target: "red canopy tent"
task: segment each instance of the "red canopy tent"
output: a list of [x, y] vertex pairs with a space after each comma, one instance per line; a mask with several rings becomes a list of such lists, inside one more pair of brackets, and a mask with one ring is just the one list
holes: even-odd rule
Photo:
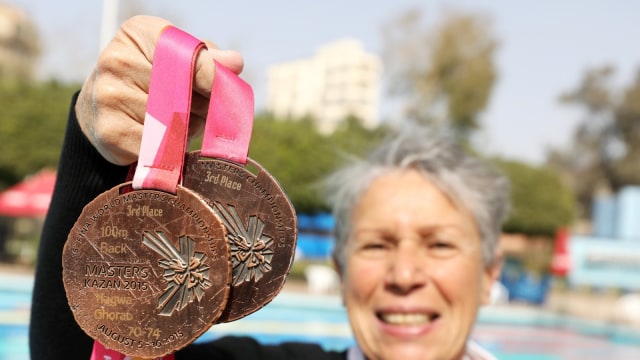
[[56, 175], [55, 171], [45, 169], [27, 178], [23, 181], [7, 189], [0, 193], [0, 216], [19, 217], [30, 217], [41, 218], [46, 215], [51, 199], [55, 183]]

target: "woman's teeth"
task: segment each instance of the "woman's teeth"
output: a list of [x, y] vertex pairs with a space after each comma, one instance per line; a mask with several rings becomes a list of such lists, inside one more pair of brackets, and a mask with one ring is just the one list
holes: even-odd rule
[[390, 324], [397, 325], [419, 325], [429, 323], [433, 319], [426, 314], [422, 313], [385, 313], [380, 316], [383, 321]]

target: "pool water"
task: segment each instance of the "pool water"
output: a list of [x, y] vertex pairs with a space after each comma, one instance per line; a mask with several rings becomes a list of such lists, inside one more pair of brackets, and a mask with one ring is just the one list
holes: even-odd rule
[[[517, 307], [487, 307], [480, 312], [478, 324], [473, 333], [473, 339], [502, 360], [569, 360], [588, 359], [627, 360], [640, 359], [640, 331], [610, 326], [563, 317], [529, 308]], [[214, 326], [196, 341], [205, 341], [225, 335], [250, 335], [264, 343], [276, 343], [284, 341], [302, 341], [318, 343], [327, 349], [342, 350], [352, 345], [353, 341], [344, 310], [338, 297], [330, 296], [313, 296], [297, 293], [283, 292], [264, 308], [238, 321]], [[32, 280], [29, 276], [0, 275], [0, 360], [28, 360], [28, 325]]]

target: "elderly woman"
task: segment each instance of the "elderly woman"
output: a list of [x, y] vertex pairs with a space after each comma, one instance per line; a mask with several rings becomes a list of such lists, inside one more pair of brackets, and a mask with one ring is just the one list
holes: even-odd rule
[[484, 352], [467, 343], [479, 307], [489, 301], [491, 286], [499, 274], [500, 266], [497, 243], [508, 202], [508, 183], [484, 163], [466, 154], [443, 138], [437, 138], [425, 130], [410, 129], [402, 134], [383, 144], [365, 160], [351, 165], [333, 175], [330, 182], [337, 233], [336, 264], [341, 277], [342, 294], [354, 335], [362, 352], [370, 359], [436, 359], [489, 358]]
[[[342, 352], [326, 351], [314, 344], [288, 343], [267, 346], [245, 337], [227, 337], [209, 342], [194, 343], [178, 351], [175, 359], [493, 359], [490, 355], [469, 340], [480, 306], [488, 302], [492, 284], [501, 270], [497, 242], [502, 222], [508, 207], [508, 185], [505, 179], [480, 160], [469, 156], [442, 137], [437, 137], [426, 130], [412, 128], [385, 142], [365, 160], [353, 163], [332, 175], [327, 183], [337, 221], [335, 262], [341, 279], [341, 291], [357, 346]], [[42, 236], [35, 279], [30, 332], [31, 359], [90, 359], [93, 341], [76, 323], [67, 303], [61, 276], [61, 253], [68, 234], [84, 205], [104, 191], [122, 182], [128, 173], [128, 165], [136, 160], [140, 143], [152, 55], [157, 37], [168, 22], [159, 18], [137, 17], [124, 23], [116, 37], [102, 54], [93, 72], [75, 99], [69, 118], [54, 196]], [[212, 43], [199, 54], [193, 86], [194, 92], [191, 122], [194, 134], [205, 115], [214, 71], [212, 57], [237, 74], [242, 70], [242, 58], [235, 52], [218, 50]]]

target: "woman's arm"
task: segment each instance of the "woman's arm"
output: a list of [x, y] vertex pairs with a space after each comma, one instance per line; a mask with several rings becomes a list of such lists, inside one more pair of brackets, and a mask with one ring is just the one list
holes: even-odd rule
[[95, 149], [80, 130], [73, 108], [77, 98], [77, 94], [73, 98], [58, 169], [55, 190], [43, 229], [39, 247], [33, 292], [29, 335], [31, 359], [89, 359], [93, 342], [76, 323], [68, 304], [62, 280], [62, 250], [70, 230], [80, 214], [84, 206], [104, 191], [124, 181], [129, 167], [115, 165], [105, 160]]

